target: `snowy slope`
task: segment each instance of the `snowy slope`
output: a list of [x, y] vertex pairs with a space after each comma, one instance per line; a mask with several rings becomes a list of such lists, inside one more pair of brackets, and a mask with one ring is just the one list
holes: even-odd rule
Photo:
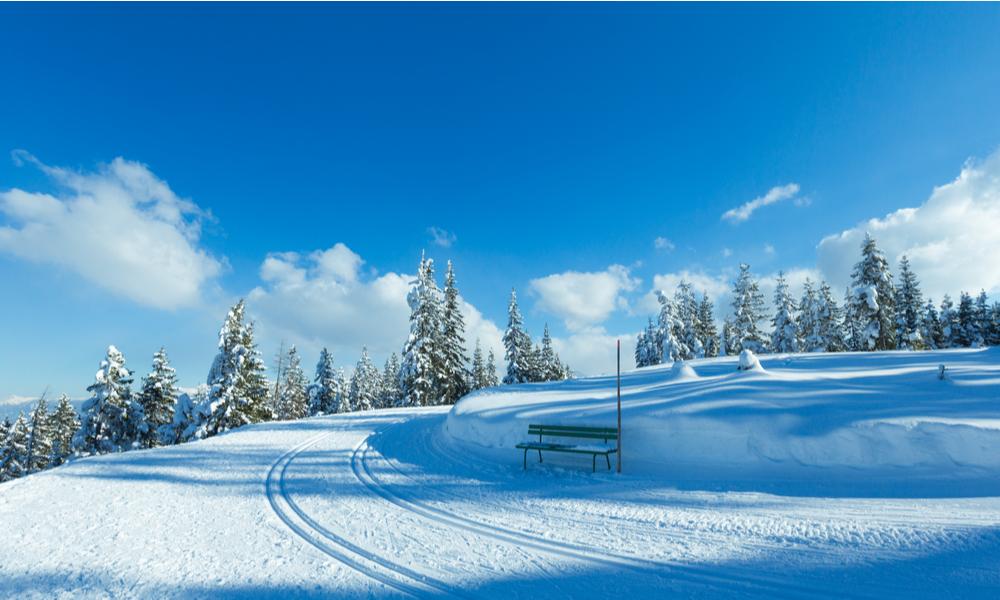
[[[640, 439], [634, 432], [625, 474], [592, 473], [569, 457], [521, 470], [521, 454], [503, 445], [509, 423], [558, 416], [569, 421], [605, 421], [600, 391], [606, 379], [524, 387], [499, 404], [496, 393], [473, 396], [455, 408], [379, 411], [250, 426], [215, 438], [173, 447], [92, 458], [0, 485], [0, 597], [35, 598], [345, 597], [574, 598], [643, 597], [866, 598], [996, 597], [1000, 588], [1000, 494], [990, 493], [983, 476], [961, 479], [969, 489], [935, 490], [934, 497], [919, 497], [917, 484], [869, 494], [864, 483], [835, 497], [813, 493], [809, 485], [748, 477], [727, 482], [712, 468], [710, 483], [670, 478], [664, 462], [647, 456], [648, 469], [638, 469]], [[925, 368], [887, 355], [872, 355], [870, 374], [851, 375], [864, 360], [845, 356], [854, 366], [808, 370], [762, 361], [768, 373], [730, 380], [726, 362], [694, 366], [698, 378], [661, 368], [629, 374], [628, 395], [650, 407], [642, 418], [650, 419], [672, 401], [659, 395], [712, 378], [733, 404], [721, 409], [737, 415], [738, 394], [751, 417], [767, 403], [753, 389], [774, 377], [787, 390], [796, 374], [809, 382], [806, 400], [770, 400], [800, 416], [824, 396], [816, 372], [839, 378], [884, 408], [853, 409], [858, 418], [911, 419], [913, 409], [890, 410], [875, 392], [894, 378], [922, 378]], [[977, 431], [991, 432], [978, 421], [991, 419], [987, 390], [993, 351], [946, 353], [956, 373], [950, 386], [983, 392], [966, 396], [964, 408], [931, 413], [933, 392], [916, 393], [923, 420], [950, 419]], [[474, 445], [454, 437], [459, 422], [465, 432], [480, 431], [498, 447]], [[937, 463], [930, 472], [938, 482], [947, 475]], [[794, 357], [790, 364], [825, 358]]]
[[[623, 457], [631, 473], [656, 473], [681, 481], [774, 481], [822, 484], [825, 490], [894, 494], [955, 492], [958, 485], [964, 493], [1000, 494], [1000, 347], [982, 350], [784, 355], [759, 357], [762, 369], [738, 372], [735, 358], [695, 360], [679, 368], [668, 365], [635, 370], [622, 375]], [[509, 449], [524, 438], [528, 423], [614, 425], [616, 417], [614, 377], [488, 389], [462, 399], [449, 416], [446, 429], [453, 437], [480, 446]], [[946, 379], [938, 379], [940, 364], [946, 365]]]

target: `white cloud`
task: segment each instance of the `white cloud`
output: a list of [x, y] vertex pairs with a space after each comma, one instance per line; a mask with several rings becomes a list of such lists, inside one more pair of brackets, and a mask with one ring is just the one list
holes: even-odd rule
[[553, 345], [561, 360], [569, 364], [575, 374], [590, 376], [616, 373], [616, 340], [621, 339], [621, 370], [634, 369], [634, 351], [637, 332], [625, 333], [617, 336], [609, 334], [601, 327], [572, 332], [568, 337], [553, 337]]
[[617, 308], [627, 308], [627, 301], [621, 293], [633, 290], [638, 286], [639, 280], [631, 276], [628, 268], [621, 265], [612, 265], [605, 270], [597, 272], [580, 272], [570, 271], [535, 279], [530, 282], [531, 289], [539, 298], [537, 307], [564, 320], [567, 327], [572, 330], [578, 330], [601, 323], [611, 315]]
[[[333, 351], [336, 363], [347, 368], [355, 363], [364, 345], [378, 361], [401, 349], [409, 331], [409, 308], [406, 299], [413, 276], [394, 273], [365, 275], [362, 258], [339, 242], [331, 248], [303, 254], [290, 252], [269, 254], [260, 267], [261, 284], [249, 294], [250, 312], [257, 319], [259, 331], [269, 345], [276, 346], [280, 340], [295, 344], [308, 356], [315, 356], [323, 346]], [[484, 352], [494, 350], [498, 363], [502, 363], [503, 353], [500, 330], [463, 298], [461, 305], [466, 325], [466, 339], [470, 356], [477, 337], [481, 340]]]
[[842, 289], [848, 284], [851, 270], [860, 255], [860, 248], [866, 231], [873, 235], [896, 271], [901, 255], [908, 255], [912, 267], [920, 279], [925, 294], [940, 300], [944, 293], [955, 295], [962, 290], [974, 292], [981, 288], [995, 292], [1000, 291], [1000, 261], [994, 260], [1000, 250], [1000, 150], [980, 162], [968, 162], [954, 181], [936, 188], [923, 204], [915, 208], [902, 208], [881, 218], [874, 218], [855, 227], [823, 239], [818, 246], [818, 266], [827, 280]]
[[427, 229], [428, 234], [431, 236], [431, 243], [440, 247], [449, 248], [457, 241], [457, 236], [453, 233], [437, 227], [432, 226]]
[[201, 220], [208, 215], [191, 201], [179, 197], [145, 165], [118, 158], [94, 172], [79, 172], [46, 165], [25, 152], [14, 152], [14, 160], [18, 165], [29, 163], [36, 166], [62, 189], [58, 196], [13, 189], [0, 193], [0, 211], [7, 221], [0, 226], [0, 250], [30, 261], [57, 265], [71, 270], [95, 285], [144, 305], [168, 309], [192, 305], [199, 301], [203, 288], [217, 277], [223, 265], [199, 246]]
[[663, 250], [667, 252], [672, 252], [676, 247], [674, 243], [667, 238], [661, 236], [654, 239], [654, 248], [658, 250]]
[[759, 197], [747, 202], [740, 206], [727, 211], [722, 215], [722, 219], [735, 223], [745, 222], [758, 209], [793, 197], [799, 192], [800, 188], [797, 183], [790, 183], [782, 186], [776, 186], [772, 188], [763, 196]]
[[776, 250], [774, 246], [773, 245], [769, 243], [765, 243], [763, 250], [764, 250], [765, 255], [769, 256], [773, 256], [776, 254]]

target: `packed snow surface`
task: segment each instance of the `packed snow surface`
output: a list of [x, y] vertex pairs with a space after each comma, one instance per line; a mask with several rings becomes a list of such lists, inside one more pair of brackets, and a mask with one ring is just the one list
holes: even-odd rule
[[[728, 483], [771, 481], [785, 491], [799, 491], [801, 482], [807, 489], [838, 493], [875, 492], [885, 495], [952, 493], [992, 494], [1000, 491], [1000, 348], [949, 351], [770, 355], [688, 361], [682, 365], [663, 365], [623, 373], [621, 381], [623, 462], [631, 473], [658, 474], [673, 482], [712, 481]], [[489, 448], [512, 448], [525, 437], [528, 423], [612, 426], [616, 423], [616, 384], [614, 376], [490, 389], [465, 397], [448, 416], [447, 433], [471, 445]], [[941, 364], [947, 365], [947, 379], [938, 377]]]
[[[588, 379], [480, 393], [454, 407], [377, 411], [248, 426], [207, 440], [159, 449], [90, 458], [0, 485], [0, 598], [334, 597], [587, 598], [632, 597], [878, 598], [997, 597], [1000, 593], [1000, 495], [989, 453], [996, 454], [998, 357], [993, 350], [902, 355], [762, 357], [763, 372], [735, 372], [735, 359], [691, 362], [687, 368], [651, 368], [624, 376], [624, 472], [590, 471], [590, 458], [556, 454], [522, 468], [522, 454], [511, 446], [526, 437], [527, 422], [613, 424], [614, 379]], [[803, 451], [802, 439], [832, 444], [821, 460], [798, 462], [787, 457]], [[914, 448], [914, 430], [927, 442], [924, 460], [898, 458]], [[654, 444], [654, 433], [683, 435], [698, 448], [685, 449], [675, 441]], [[771, 463], [770, 478], [753, 476], [742, 467]], [[873, 474], [877, 466], [898, 474], [883, 486]], [[831, 465], [847, 464], [853, 455], [855, 482]], [[674, 477], [669, 466], [680, 456], [691, 468]], [[733, 478], [722, 478], [725, 457], [735, 461]], [[863, 452], [852, 428], [870, 432]], [[801, 476], [815, 471], [836, 475], [828, 481]], [[936, 378], [941, 363], [948, 365], [949, 382]], [[941, 454], [966, 457], [946, 467]], [[702, 424], [699, 432], [684, 432], [693, 421]], [[750, 436], [772, 445], [747, 445]]]

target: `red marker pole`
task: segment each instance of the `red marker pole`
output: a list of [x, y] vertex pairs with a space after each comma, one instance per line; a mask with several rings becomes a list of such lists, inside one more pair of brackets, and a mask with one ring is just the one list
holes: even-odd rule
[[620, 359], [621, 353], [620, 338], [617, 342], [617, 377], [616, 381], [617, 391], [617, 419], [618, 439], [617, 444], [618, 448], [617, 455], [617, 473], [621, 473], [622, 464], [621, 451], [621, 437], [622, 433], [621, 420], [621, 397], [620, 374]]

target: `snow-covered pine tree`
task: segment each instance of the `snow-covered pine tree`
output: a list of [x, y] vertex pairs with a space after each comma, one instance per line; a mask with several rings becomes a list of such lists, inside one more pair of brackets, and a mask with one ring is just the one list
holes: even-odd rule
[[440, 339], [441, 311], [439, 295], [433, 274], [433, 261], [422, 256], [418, 268], [417, 279], [412, 283], [407, 299], [411, 311], [410, 320], [410, 333], [402, 351], [402, 361], [400, 373], [401, 405], [406, 406], [429, 406], [437, 403], [440, 396], [438, 387], [442, 378], [441, 357], [438, 346]]
[[337, 396], [337, 404], [336, 413], [347, 413], [353, 410], [350, 398], [350, 383], [343, 368], [338, 368], [336, 379], [338, 391]]
[[485, 372], [484, 387], [496, 387], [500, 385], [494, 354], [491, 349], [488, 353], [486, 368]]
[[952, 348], [957, 346], [960, 334], [959, 329], [959, 319], [952, 300], [948, 294], [945, 294], [940, 307], [939, 320], [941, 332], [941, 341], [940, 348]]
[[8, 481], [25, 475], [27, 471], [25, 463], [28, 437], [28, 425], [22, 412], [13, 423], [6, 422], [3, 428], [7, 430], [0, 451], [0, 483]]
[[73, 444], [75, 452], [83, 454], [101, 454], [126, 450], [130, 447], [133, 441], [132, 434], [137, 428], [132, 424], [142, 421], [132, 411], [139, 406], [133, 402], [130, 386], [132, 382], [131, 374], [125, 367], [125, 358], [115, 346], [109, 346], [104, 360], [95, 376], [95, 383], [88, 387], [87, 391], [92, 393], [92, 397], [83, 404], [81, 426], [74, 437]]
[[680, 343], [681, 359], [686, 360], [704, 357], [704, 346], [699, 334], [701, 328], [698, 307], [698, 303], [690, 283], [682, 280], [675, 291], [674, 299], [675, 315], [677, 322], [677, 327], [675, 335]]
[[929, 348], [934, 349], [942, 348], [944, 343], [944, 338], [941, 321], [933, 299], [928, 298], [922, 311], [920, 329], [921, 337], [925, 342]]
[[468, 374], [464, 335], [465, 331], [464, 317], [461, 312], [459, 293], [456, 284], [453, 263], [449, 260], [446, 267], [445, 284], [440, 336], [441, 368], [441, 380], [439, 385], [442, 403], [453, 404], [467, 392]]
[[5, 458], [7, 454], [7, 446], [8, 440], [13, 428], [13, 424], [8, 417], [4, 417], [0, 422], [0, 484], [7, 480], [5, 477]]
[[716, 357], [719, 353], [719, 342], [718, 333], [715, 322], [714, 311], [714, 306], [707, 293], [703, 292], [702, 298], [698, 306], [698, 336], [704, 349], [704, 357]]
[[661, 363], [661, 349], [659, 343], [659, 337], [657, 327], [652, 318], [649, 318], [645, 332], [641, 333], [636, 349], [637, 355], [637, 367], [651, 366]]
[[723, 321], [723, 325], [720, 334], [720, 356], [734, 356], [739, 354], [738, 345], [738, 341], [735, 333], [733, 321], [731, 317], [726, 317]]
[[819, 298], [811, 280], [807, 278], [803, 285], [803, 294], [799, 304], [798, 337], [801, 341], [800, 349], [805, 352], [821, 352], [826, 351], [826, 342], [821, 336], [819, 318]]
[[196, 418], [184, 435], [188, 439], [209, 437], [247, 424], [261, 422], [274, 418], [268, 400], [268, 388], [263, 361], [255, 343], [253, 324], [247, 321], [245, 315], [245, 304], [242, 299], [229, 311], [219, 334], [218, 352], [207, 380], [209, 392], [205, 402], [198, 409]]
[[887, 260], [870, 234], [866, 234], [862, 247], [862, 258], [855, 266], [852, 275], [852, 296], [849, 311], [858, 325], [859, 342], [854, 345], [856, 350], [888, 350], [895, 349], [897, 344], [896, 336], [895, 293], [892, 277]]
[[309, 401], [307, 389], [307, 379], [301, 367], [301, 360], [295, 346], [291, 345], [283, 362], [284, 366], [280, 388], [278, 405], [280, 410], [277, 418], [284, 420], [293, 420], [303, 418], [309, 414]]
[[321, 351], [316, 367], [314, 381], [309, 390], [310, 404], [309, 415], [331, 414], [336, 412], [337, 392], [336, 375], [333, 365], [333, 359], [331, 353], [324, 347]]
[[732, 329], [726, 340], [731, 344], [732, 351], [728, 354], [739, 354], [743, 349], [748, 349], [757, 354], [767, 351], [767, 339], [764, 333], [760, 328], [760, 324], [767, 321], [764, 296], [750, 270], [750, 265], [743, 263], [739, 266], [740, 272], [734, 283], [732, 305], [733, 310], [732, 323]]
[[480, 341], [477, 337], [475, 344], [472, 361], [472, 365], [470, 375], [469, 386], [470, 390], [474, 391], [485, 387], [486, 370], [485, 361], [481, 347]]
[[830, 287], [826, 282], [822, 280], [817, 297], [817, 318], [819, 326], [820, 336], [825, 345], [825, 352], [841, 352], [847, 350], [843, 322], [843, 311], [837, 304]]
[[991, 345], [992, 331], [992, 312], [987, 295], [984, 289], [980, 293], [977, 297], [975, 305], [975, 318], [979, 336], [977, 344], [981, 346]]
[[637, 368], [648, 366], [647, 345], [647, 335], [645, 330], [641, 330], [637, 335], [634, 353], [634, 361]]
[[161, 347], [153, 356], [152, 371], [142, 379], [142, 388], [138, 395], [137, 401], [141, 406], [145, 418], [144, 423], [139, 432], [139, 446], [146, 448], [151, 448], [162, 444], [161, 430], [173, 423], [175, 407], [178, 395], [175, 370], [170, 366], [165, 350]]
[[72, 438], [80, 426], [80, 420], [67, 395], [61, 394], [55, 412], [49, 416], [49, 425], [52, 435], [51, 463], [56, 466], [65, 462], [72, 452]]
[[24, 463], [24, 467], [27, 474], [43, 470], [50, 465], [52, 446], [52, 432], [49, 415], [47, 409], [47, 404], [43, 395], [38, 401], [31, 413], [28, 420], [28, 437]]
[[920, 334], [923, 308], [923, 299], [918, 279], [911, 269], [908, 258], [904, 255], [900, 260], [899, 282], [896, 288], [896, 340], [899, 348], [916, 350], [927, 349], [927, 344]]
[[371, 360], [365, 347], [357, 364], [351, 381], [350, 394], [350, 403], [353, 411], [371, 410], [376, 407], [379, 400], [382, 385], [380, 372]]
[[396, 353], [392, 352], [384, 364], [381, 380], [382, 389], [380, 393], [379, 408], [391, 408], [397, 406], [401, 395], [401, 391], [399, 387], [399, 378], [400, 364]]
[[519, 310], [517, 302], [516, 292], [512, 288], [508, 309], [508, 322], [503, 338], [505, 349], [505, 358], [507, 365], [507, 372], [503, 380], [503, 384], [512, 384], [523, 383], [532, 381], [533, 369], [533, 356], [534, 350], [530, 337], [524, 328], [523, 319]]
[[994, 302], [992, 306], [989, 332], [987, 343], [992, 346], [1000, 345], [1000, 302]]
[[544, 327], [541, 348], [540, 361], [541, 381], [558, 381], [563, 379], [563, 368], [558, 354], [555, 352], [547, 322]]
[[774, 296], [775, 313], [772, 322], [771, 351], [778, 353], [791, 353], [798, 352], [800, 346], [798, 336], [799, 330], [796, 316], [797, 308], [791, 296], [788, 285], [783, 273], [779, 271]]
[[657, 289], [656, 294], [660, 307], [657, 323], [656, 339], [658, 346], [661, 363], [678, 361], [683, 359], [687, 351], [686, 347], [677, 339], [676, 332], [681, 328], [676, 315], [676, 309], [673, 302], [666, 294]]
[[958, 326], [955, 336], [955, 341], [958, 346], [965, 347], [975, 347], [981, 338], [979, 330], [979, 325], [976, 313], [974, 301], [969, 293], [963, 291], [960, 295], [960, 299], [957, 312]]

